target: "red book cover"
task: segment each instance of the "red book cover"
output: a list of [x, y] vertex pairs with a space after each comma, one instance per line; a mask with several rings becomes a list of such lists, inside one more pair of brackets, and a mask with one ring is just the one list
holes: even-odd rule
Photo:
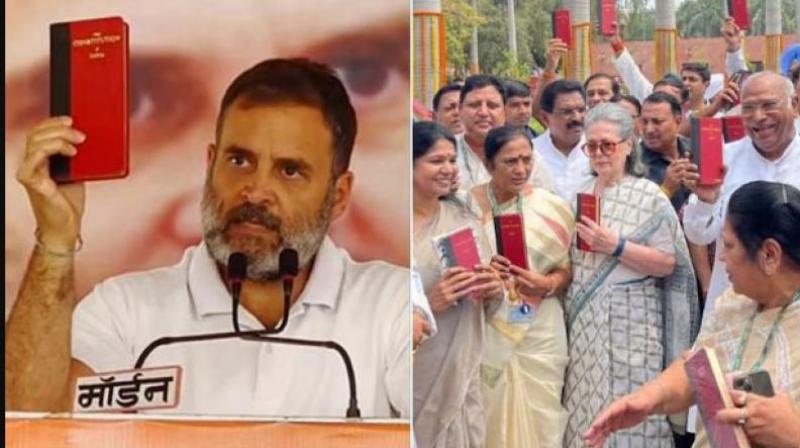
[[512, 264], [526, 270], [529, 268], [526, 247], [524, 221], [521, 214], [516, 213], [505, 214], [494, 217], [494, 228], [497, 245], [498, 254], [503, 256], [510, 260]]
[[725, 408], [731, 408], [735, 405], [732, 402], [723, 371], [719, 363], [713, 348], [701, 348], [692, 355], [685, 363], [685, 370], [687, 374], [695, 402], [698, 406], [703, 424], [712, 447], [717, 448], [750, 448], [749, 442], [740, 426], [717, 422], [715, 417], [718, 411]]
[[597, 0], [597, 9], [599, 20], [599, 31], [601, 35], [611, 36], [615, 34], [615, 31], [612, 23], [616, 21], [616, 0]]
[[480, 257], [477, 245], [472, 229], [469, 227], [465, 227], [440, 237], [435, 238], [434, 241], [441, 258], [443, 266], [448, 267], [460, 266], [470, 270], [474, 270], [474, 266], [481, 263]]
[[703, 118], [691, 117], [691, 142], [693, 163], [698, 165], [700, 177], [699, 185], [716, 185], [722, 181], [722, 167], [723, 163], [722, 152], [723, 147], [722, 124], [722, 120], [714, 118]]
[[743, 30], [748, 30], [750, 27], [750, 20], [747, 2], [747, 0], [727, 0], [728, 15], [734, 19], [734, 23]]
[[552, 23], [553, 37], [561, 39], [566, 44], [568, 48], [572, 49], [572, 40], [570, 11], [567, 9], [557, 9], [552, 12]]
[[746, 136], [745, 128], [741, 116], [726, 116], [721, 119], [723, 132], [724, 142], [727, 143], [739, 140]]
[[97, 19], [50, 24], [50, 116], [67, 115], [73, 117], [73, 127], [87, 135], [86, 141], [77, 145], [77, 155], [73, 157], [57, 155], [50, 158], [50, 170], [52, 178], [58, 182], [74, 182], [125, 177], [128, 173], [129, 83], [128, 25], [119, 16]]
[[[600, 224], [600, 198], [592, 194], [584, 193], [577, 193], [577, 220], [579, 223], [581, 217], [585, 216]], [[584, 251], [592, 251], [591, 246], [577, 235], [577, 248]]]

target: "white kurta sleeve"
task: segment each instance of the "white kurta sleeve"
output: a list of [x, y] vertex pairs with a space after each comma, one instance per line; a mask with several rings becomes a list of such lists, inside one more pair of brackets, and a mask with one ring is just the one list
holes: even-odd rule
[[721, 232], [723, 223], [722, 214], [722, 200], [718, 199], [713, 205], [702, 201], [693, 193], [684, 209], [683, 219], [684, 231], [689, 241], [695, 244], [709, 244], [717, 239]]
[[653, 90], [653, 85], [644, 75], [641, 71], [627, 48], [613, 61], [615, 66], [620, 75], [627, 86], [631, 95], [635, 96], [641, 103]]
[[745, 57], [742, 48], [734, 52], [726, 52], [725, 65], [726, 74], [729, 76], [738, 71], [748, 69]]

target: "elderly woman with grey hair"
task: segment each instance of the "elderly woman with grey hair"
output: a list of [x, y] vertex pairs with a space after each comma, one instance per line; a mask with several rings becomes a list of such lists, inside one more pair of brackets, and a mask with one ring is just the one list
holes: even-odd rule
[[[687, 247], [678, 218], [668, 199], [655, 183], [643, 178], [635, 147], [634, 125], [629, 113], [618, 104], [606, 103], [594, 107], [585, 118], [586, 138], [583, 150], [589, 158], [595, 177], [577, 191], [599, 197], [599, 223], [583, 216], [576, 225], [577, 235], [591, 246], [591, 252], [572, 247], [573, 277], [566, 299], [567, 328], [569, 336], [569, 360], [563, 403], [569, 414], [565, 446], [574, 447], [583, 446], [582, 436], [598, 412], [617, 398], [630, 393], [659, 374], [673, 359], [690, 346], [699, 328], [699, 314], [696, 284]], [[640, 446], [657, 447], [673, 445], [672, 433], [667, 418], [652, 416], [637, 426], [612, 434], [609, 446]]]

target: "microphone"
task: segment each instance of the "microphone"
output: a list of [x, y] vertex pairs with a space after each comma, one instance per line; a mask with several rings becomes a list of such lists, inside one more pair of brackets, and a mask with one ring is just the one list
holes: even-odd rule
[[247, 265], [247, 258], [242, 252], [234, 252], [229, 256], [227, 268], [227, 277], [231, 291], [233, 301], [233, 305], [232, 317], [234, 330], [238, 333], [240, 330], [238, 319], [238, 309], [240, 298], [242, 283], [246, 277]]
[[281, 333], [288, 323], [292, 292], [294, 279], [298, 274], [299, 268], [298, 254], [296, 250], [290, 248], [286, 248], [281, 251], [279, 255], [279, 273], [281, 277], [284, 301], [283, 308], [283, 316], [281, 321], [277, 327], [269, 333]]
[[[297, 274], [299, 269], [298, 254], [294, 249], [288, 248], [282, 250], [279, 255], [279, 274], [281, 278], [282, 284], [284, 304], [283, 305], [283, 316], [278, 326], [271, 330], [267, 330], [268, 333], [274, 334], [281, 333], [288, 323], [288, 317], [294, 278]], [[227, 269], [228, 269], [228, 279], [233, 301], [232, 306], [232, 318], [234, 331], [238, 333], [241, 332], [238, 316], [238, 309], [240, 300], [241, 286], [246, 276], [247, 264], [247, 258], [242, 252], [234, 252], [229, 257]]]
[[135, 369], [141, 369], [147, 358], [156, 348], [166, 345], [213, 340], [240, 338], [251, 341], [258, 341], [282, 344], [317, 347], [335, 350], [340, 356], [345, 366], [349, 388], [349, 403], [346, 412], [346, 418], [357, 418], [361, 416], [357, 403], [356, 382], [354, 370], [351, 360], [346, 350], [339, 344], [333, 341], [323, 341], [269, 336], [268, 332], [262, 330], [254, 331], [234, 332], [201, 334], [172, 337], [163, 337], [155, 340], [146, 347], [139, 356], [135, 364]]

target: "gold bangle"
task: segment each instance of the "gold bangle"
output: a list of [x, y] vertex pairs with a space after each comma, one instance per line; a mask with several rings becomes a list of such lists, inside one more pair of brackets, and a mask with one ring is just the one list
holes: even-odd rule
[[672, 193], [666, 189], [663, 185], [659, 185], [660, 188], [664, 193], [667, 197], [667, 198], [671, 199], [672, 197]]
[[56, 251], [49, 248], [41, 241], [40, 230], [38, 227], [35, 231], [35, 238], [36, 248], [46, 254], [52, 256], [65, 258], [74, 256], [74, 254], [80, 251], [83, 245], [83, 241], [79, 233], [77, 236], [75, 248], [65, 251]]

